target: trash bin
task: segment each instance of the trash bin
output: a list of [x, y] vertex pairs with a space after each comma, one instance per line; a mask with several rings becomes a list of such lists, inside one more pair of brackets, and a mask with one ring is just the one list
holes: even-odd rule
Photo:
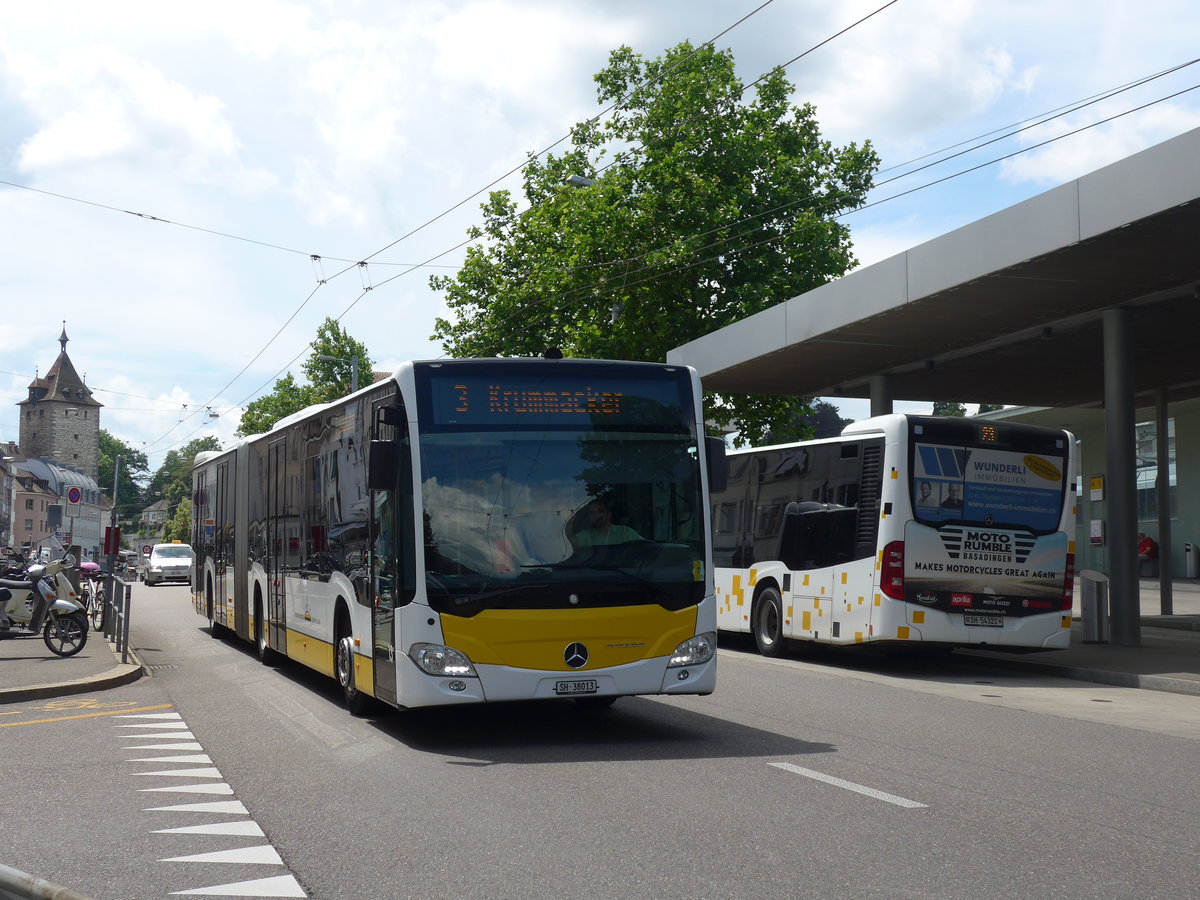
[[1081, 582], [1081, 640], [1086, 643], [1109, 643], [1108, 580], [1107, 575], [1093, 570], [1083, 570], [1079, 573]]
[[1191, 542], [1185, 542], [1184, 546], [1185, 562], [1185, 568], [1186, 578], [1193, 579], [1200, 577], [1200, 548]]

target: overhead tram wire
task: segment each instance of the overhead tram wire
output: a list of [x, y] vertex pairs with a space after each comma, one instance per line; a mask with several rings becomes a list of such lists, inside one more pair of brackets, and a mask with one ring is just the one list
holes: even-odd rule
[[[1087, 130], [1109, 122], [1189, 92], [1200, 87], [1199, 84], [1157, 99], [1073, 130], [1063, 134], [988, 161], [902, 192], [846, 211], [834, 217], [841, 218], [863, 209], [871, 208], [886, 202], [897, 199], [923, 189], [937, 185], [988, 166], [1039, 148]], [[725, 247], [719, 254], [667, 270], [658, 272], [645, 278], [629, 282], [628, 275], [648, 271], [648, 268], [636, 270], [632, 273], [623, 273], [620, 277], [626, 287], [635, 287], [639, 285], [649, 283], [661, 277], [678, 273], [712, 261], [723, 255], [754, 249], [760, 246], [771, 244], [788, 236], [784, 234], [779, 234], [766, 239], [738, 247], [727, 247], [725, 241], [714, 242], [699, 249], [700, 251]], [[418, 268], [424, 267], [430, 262], [471, 242], [471, 240], [467, 240], [434, 256], [422, 263], [417, 264], [405, 272], [399, 273], [379, 284], [365, 290], [344, 310], [338, 318], [339, 321], [344, 316], [371, 290], [397, 278], [401, 277]], [[610, 279], [606, 279], [582, 289], [573, 297], [569, 295], [565, 300], [566, 304], [587, 296], [593, 295], [597, 290], [617, 280], [617, 275]], [[734, 225], [743, 223], [780, 210], [789, 206], [812, 199], [810, 196], [767, 212], [730, 224]], [[289, 363], [274, 376], [272, 380], [278, 377], [293, 365], [308, 348], [306, 345]], [[1075, 109], [1069, 111], [1074, 111], [1101, 99], [1106, 99], [1110, 96], [1119, 93], [1123, 89], [1116, 89], [1108, 94], [1099, 96], [1096, 100], [1082, 103]], [[179, 440], [167, 449], [180, 445], [203, 427], [202, 423], [187, 436]], [[263, 385], [248, 397], [233, 408], [240, 408], [267, 385]], [[908, 176], [911, 172], [900, 175], [881, 183], [889, 183]], [[648, 251], [648, 253], [635, 257], [629, 257], [627, 261], [636, 261], [655, 251]], [[1187, 63], [1173, 69], [1167, 70], [1159, 74], [1165, 74], [1191, 64]], [[1034, 124], [1043, 124], [1048, 121], [1059, 116], [1053, 116]], [[699, 236], [715, 233], [716, 229], [703, 233]], [[946, 158], [953, 158], [963, 154], [959, 153]], [[979, 146], [985, 146], [995, 141], [989, 141]], [[1144, 82], [1135, 82], [1131, 87]], [[604, 264], [589, 264], [589, 266], [596, 266]], [[509, 319], [515, 317], [516, 313], [514, 313]], [[158, 440], [164, 440], [166, 435]], [[1027, 130], [1023, 128], [1017, 131]], [[1149, 80], [1156, 76], [1152, 76]]]
[[[363, 258], [364, 262], [370, 260], [419, 232], [499, 184], [506, 179], [529, 166], [532, 161], [541, 157], [573, 136], [578, 129], [572, 127], [567, 133], [489, 183], [428, 221], [408, 232], [377, 251]], [[660, 80], [685, 63], [703, 48], [713, 43], [771, 4], [774, 0], [764, 2], [710, 39], [697, 46], [692, 52], [658, 75], [640, 84], [586, 121], [585, 125], [592, 125], [609, 113], [620, 107], [640, 91]]]
[[[1108, 99], [1199, 62], [1198, 58], [1154, 74], [1038, 115], [1007, 127], [1013, 130], [986, 141], [980, 140], [1004, 129], [995, 129], [979, 136], [955, 143], [946, 149], [954, 149], [973, 141], [981, 141], [966, 149], [875, 183], [872, 190], [920, 172], [1026, 131]], [[728, 222], [718, 227], [693, 236], [701, 238], [778, 213], [815, 198], [810, 194], [801, 198], [740, 219]], [[611, 267], [630, 264], [667, 249], [661, 246], [634, 256], [566, 268], [559, 271], [577, 271], [587, 268]], [[901, 166], [925, 159], [934, 154], [927, 154]], [[631, 273], [627, 269], [620, 274], [622, 278]], [[813, 211], [823, 211], [818, 205]]]
[[[927, 153], [904, 162], [881, 168], [877, 174], [883, 174], [915, 164], [936, 155], [955, 150], [963, 145], [988, 138], [1000, 132], [1008, 132], [1007, 137], [1040, 123], [1035, 121], [1040, 119], [1044, 122], [1086, 107], [1179, 71], [1200, 62], [1200, 58], [1194, 58], [1185, 62], [1106, 90], [1021, 120]], [[923, 166], [904, 174], [910, 174], [928, 167]], [[984, 144], [976, 144], [976, 149], [994, 141], [988, 141]]]
[[[937, 185], [1067, 138], [1200, 88], [1200, 83], [1190, 87], [1077, 128], [1054, 137], [909, 189], [838, 214], [834, 218], [841, 218], [900, 198]], [[579, 289], [572, 295], [554, 298], [567, 305], [594, 295], [600, 290], [619, 281], [626, 287], [634, 287], [685, 271], [734, 253], [744, 252], [785, 239], [788, 234], [777, 234], [765, 239], [740, 246], [729, 246], [727, 241], [718, 241], [699, 248], [698, 252], [720, 248], [718, 254], [661, 271], [633, 281], [627, 281], [627, 274], [623, 273]], [[628, 274], [653, 271], [649, 266]], [[502, 321], [510, 321], [519, 313], [515, 313]], [[525, 308], [519, 314], [528, 314]], [[546, 303], [545, 299], [534, 303]]]
[[[512, 175], [524, 169], [535, 159], [539, 158], [560, 144], [567, 140], [575, 133], [576, 129], [572, 128], [567, 134], [552, 143], [537, 153], [532, 155], [519, 165], [511, 169], [467, 197], [376, 251], [356, 261], [341, 260], [349, 262], [347, 266], [322, 280], [318, 286], [339, 277], [347, 272], [359, 267], [428, 227], [495, 186]], [[764, 2], [710, 39], [697, 47], [693, 52], [670, 68], [662, 73], [654, 79], [650, 79], [638, 86], [590, 119], [587, 124], [591, 124], [626, 101], [636, 93], [655, 81], [664, 77], [689, 59], [703, 47], [713, 43], [771, 4], [775, 0], [766, 0]], [[220, 390], [224, 390], [253, 364], [270, 345], [278, 335], [279, 331], [237, 375], [231, 382]], [[365, 296], [366, 290], [342, 314], [343, 316]], [[311, 293], [289, 319], [289, 323], [312, 296]], [[170, 432], [169, 430], [166, 435], [154, 442], [156, 444], [166, 439]], [[413, 267], [400, 274], [407, 274], [419, 267]], [[299, 355], [288, 364], [288, 369], [298, 359]], [[214, 396], [206, 406], [215, 401], [218, 397]], [[393, 278], [386, 279], [384, 283], [400, 276], [393, 276]], [[337, 318], [340, 322], [341, 315]], [[439, 257], [445, 253], [438, 255]]]
[[[722, 99], [729, 100], [742, 97], [747, 90], [763, 81], [774, 69], [784, 69], [848, 32], [898, 2], [900, 0], [889, 0], [881, 6], [826, 38], [784, 63], [774, 66], [754, 81], [747, 84]], [[627, 150], [619, 154], [609, 163], [595, 170], [598, 175], [627, 158], [631, 151]], [[682, 127], [695, 119], [691, 118], [678, 124]], [[679, 133], [682, 128], [677, 128], [675, 134]]]

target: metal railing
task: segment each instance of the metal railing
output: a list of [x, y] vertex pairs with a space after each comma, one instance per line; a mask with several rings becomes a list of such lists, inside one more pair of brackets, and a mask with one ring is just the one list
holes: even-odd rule
[[0, 900], [93, 900], [90, 897], [5, 865], [0, 864]]
[[113, 574], [106, 577], [104, 632], [105, 637], [113, 641], [123, 664], [129, 663], [129, 628], [131, 589], [132, 583], [119, 578]]

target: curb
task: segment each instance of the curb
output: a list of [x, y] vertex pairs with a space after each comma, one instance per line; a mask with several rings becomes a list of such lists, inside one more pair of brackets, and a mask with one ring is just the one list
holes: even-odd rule
[[954, 655], [965, 658], [1038, 674], [1067, 678], [1115, 686], [1145, 689], [1178, 694], [1200, 696], [1200, 681], [1174, 678], [1167, 676], [1120, 672], [1075, 666], [1041, 663], [1020, 659], [1015, 659], [970, 651], [956, 651]]
[[[120, 663], [106, 672], [96, 675], [70, 681], [6, 689], [0, 689], [0, 704], [21, 702], [105, 690], [131, 683], [146, 674], [146, 670], [131, 650], [128, 655], [136, 661], [132, 663]], [[112, 641], [108, 641], [109, 647], [113, 649]]]

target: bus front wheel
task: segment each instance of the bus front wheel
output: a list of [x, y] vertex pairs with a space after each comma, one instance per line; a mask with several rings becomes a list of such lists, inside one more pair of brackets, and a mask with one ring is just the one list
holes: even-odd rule
[[769, 657], [778, 657], [783, 652], [785, 640], [782, 629], [783, 620], [781, 595], [775, 587], [768, 586], [762, 589], [755, 601], [752, 617], [753, 635], [760, 654]]
[[355, 678], [355, 647], [348, 623], [342, 620], [338, 632], [338, 638], [335, 649], [335, 666], [337, 679], [342, 689], [346, 706], [351, 715], [360, 716], [366, 711], [366, 696], [357, 689]]

